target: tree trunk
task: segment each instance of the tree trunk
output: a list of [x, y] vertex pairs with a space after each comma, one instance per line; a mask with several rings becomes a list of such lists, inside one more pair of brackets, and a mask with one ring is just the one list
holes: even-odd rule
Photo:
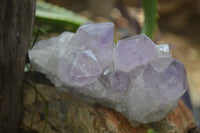
[[24, 71], [25, 57], [27, 53], [27, 49], [31, 39], [35, 8], [35, 0], [1, 0], [0, 5], [0, 133], [16, 133], [20, 122], [21, 98], [20, 100], [21, 92], [21, 88], [23, 79]]

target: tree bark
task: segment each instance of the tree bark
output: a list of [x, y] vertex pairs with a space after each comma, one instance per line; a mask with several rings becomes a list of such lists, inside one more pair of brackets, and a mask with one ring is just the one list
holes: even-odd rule
[[27, 49], [29, 44], [30, 44], [34, 17], [35, 7], [35, 0], [1, 0], [0, 5], [0, 133], [16, 133], [18, 129], [20, 123], [21, 105], [21, 98], [20, 100], [21, 92], [21, 88], [23, 79], [24, 71], [25, 57], [27, 53]]

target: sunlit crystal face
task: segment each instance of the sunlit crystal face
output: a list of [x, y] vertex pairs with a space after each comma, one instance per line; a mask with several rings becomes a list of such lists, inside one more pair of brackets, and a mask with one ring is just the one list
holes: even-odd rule
[[157, 48], [159, 52], [159, 57], [171, 57], [170, 49], [168, 44], [164, 44], [160, 45], [156, 45]]
[[113, 36], [114, 24], [107, 22], [109, 23], [89, 24], [82, 25], [75, 34], [66, 32], [57, 37], [52, 38], [46, 41], [41, 41], [34, 46], [32, 50], [29, 51], [29, 57], [32, 64], [36, 70], [46, 74], [49, 79], [57, 86], [59, 91], [66, 91], [92, 103], [96, 102], [114, 108], [125, 116], [131, 121], [138, 121], [141, 123], [145, 123], [158, 121], [162, 119], [175, 108], [179, 98], [180, 98], [188, 87], [186, 71], [182, 63], [172, 57], [167, 44], [156, 46], [146, 35], [140, 35], [122, 40], [118, 41], [115, 49], [114, 47]]
[[86, 50], [79, 52], [81, 51], [76, 52], [72, 51], [70, 53], [66, 53], [66, 54], [59, 63], [58, 68], [58, 76], [61, 80], [67, 84], [77, 86], [83, 86], [93, 82], [94, 81], [101, 75], [103, 71], [94, 55], [91, 50]]
[[143, 35], [139, 35], [137, 36], [128, 38], [117, 42], [117, 46], [115, 50], [114, 51], [114, 63], [115, 69], [122, 71], [129, 72], [134, 68], [142, 64], [144, 64], [151, 60], [155, 59], [158, 55], [158, 50], [157, 50], [155, 45], [147, 36]]
[[113, 38], [114, 27], [113, 23], [106, 22], [108, 23], [102, 23], [96, 24], [90, 23], [92, 24], [87, 24], [80, 26], [73, 38], [71, 39], [69, 43], [73, 49], [91, 49], [98, 60], [101, 66], [104, 68], [108, 67], [112, 61], [113, 49], [114, 45]]

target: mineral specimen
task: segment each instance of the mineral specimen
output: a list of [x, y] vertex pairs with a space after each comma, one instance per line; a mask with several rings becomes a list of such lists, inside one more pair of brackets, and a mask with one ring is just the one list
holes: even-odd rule
[[146, 123], [158, 121], [162, 119], [169, 113], [174, 110], [180, 97], [182, 96], [188, 87], [186, 71], [182, 63], [171, 56], [168, 44], [156, 45], [145, 35], [139, 35], [118, 41], [116, 47], [114, 46], [113, 37], [113, 31], [114, 27], [113, 23], [106, 22], [108, 23], [90, 24], [85, 24], [80, 27], [75, 34], [69, 32], [65, 32], [59, 36], [50, 39], [46, 41], [41, 41], [34, 46], [32, 50], [29, 51], [29, 57], [32, 64], [36, 70], [45, 74], [55, 85], [59, 91], [65, 91], [92, 103], [96, 102], [114, 108], [125, 116], [132, 122]]
[[[103, 68], [107, 67], [112, 61], [112, 55], [114, 44], [113, 40], [114, 24], [112, 23], [100, 23], [96, 24], [87, 24], [80, 26], [76, 33], [72, 38], [69, 43], [67, 49], [73, 49], [78, 50], [91, 49], [98, 60], [102, 67]], [[105, 56], [102, 56], [103, 55]]]
[[158, 56], [158, 52], [155, 45], [154, 44], [147, 36], [143, 35], [139, 35], [137, 36], [131, 37], [117, 42], [117, 46], [115, 50], [114, 51], [114, 65], [115, 69], [127, 72], [129, 72], [134, 68], [140, 65], [145, 64], [149, 61], [157, 58], [155, 57]]

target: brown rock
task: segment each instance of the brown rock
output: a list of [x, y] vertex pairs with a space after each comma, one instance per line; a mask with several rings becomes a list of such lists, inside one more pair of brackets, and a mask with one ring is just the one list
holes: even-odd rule
[[[41, 84], [37, 84], [37, 89], [43, 96], [45, 98], [48, 105], [48, 120], [47, 124], [46, 133], [146, 133], [151, 128], [160, 133], [184, 133], [188, 131], [196, 126], [190, 112], [182, 102], [180, 101], [176, 110], [167, 117], [168, 118], [160, 121], [161, 122], [151, 123], [146, 125], [142, 124], [137, 127], [133, 127], [129, 121], [118, 112], [113, 109], [103, 106], [99, 104], [90, 104], [79, 99], [69, 94], [65, 93], [59, 93], [54, 87], [47, 85]], [[34, 89], [24, 83], [23, 93], [24, 91], [24, 96], [23, 105], [24, 103], [23, 119], [21, 125], [21, 129], [28, 131], [30, 131], [31, 119], [34, 114], [34, 117], [32, 127], [32, 131], [38, 132], [42, 132], [45, 122], [45, 107], [42, 100], [39, 95], [36, 102], [35, 99], [35, 93]]]
[[190, 131], [192, 129], [196, 128], [196, 124], [195, 123], [192, 115], [190, 111], [184, 104], [182, 101], [179, 101], [178, 106], [175, 111], [168, 115], [167, 118], [169, 121], [176, 125], [176, 126], [178, 133], [186, 133]]

